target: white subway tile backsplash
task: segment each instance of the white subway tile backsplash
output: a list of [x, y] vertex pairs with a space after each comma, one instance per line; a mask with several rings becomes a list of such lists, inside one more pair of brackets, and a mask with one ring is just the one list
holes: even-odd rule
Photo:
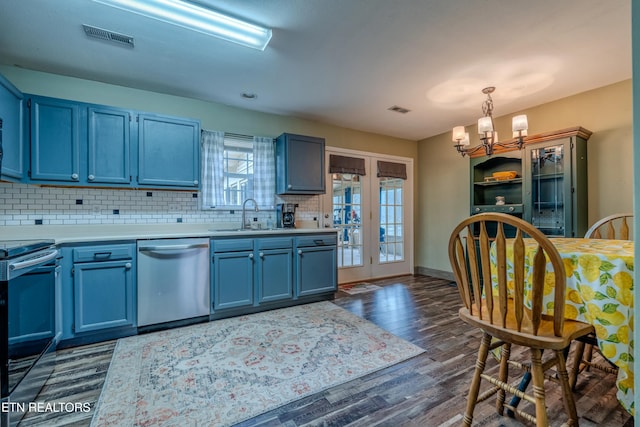
[[[194, 193], [152, 190], [152, 197], [147, 196], [147, 190], [111, 190], [103, 189], [43, 187], [12, 183], [0, 182], [0, 226], [34, 225], [36, 220], [42, 220], [42, 224], [129, 224], [174, 223], [181, 219], [183, 223], [241, 222], [241, 209], [235, 209], [233, 214], [228, 210], [199, 210], [198, 198], [192, 197]], [[276, 203], [295, 203], [299, 204], [296, 214], [297, 219], [309, 221], [320, 216], [320, 200], [318, 196], [275, 196]], [[251, 217], [257, 217], [260, 222], [266, 222], [269, 218], [275, 222], [275, 211], [251, 212]], [[114, 215], [113, 210], [118, 210], [120, 214]], [[82, 200], [82, 204], [76, 204], [76, 200]]]

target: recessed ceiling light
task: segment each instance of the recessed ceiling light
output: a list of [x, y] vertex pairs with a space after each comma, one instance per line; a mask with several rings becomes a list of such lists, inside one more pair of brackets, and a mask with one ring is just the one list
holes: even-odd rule
[[257, 99], [257, 94], [253, 93], [249, 93], [245, 92], [241, 94], [241, 97], [245, 99], [252, 100]]

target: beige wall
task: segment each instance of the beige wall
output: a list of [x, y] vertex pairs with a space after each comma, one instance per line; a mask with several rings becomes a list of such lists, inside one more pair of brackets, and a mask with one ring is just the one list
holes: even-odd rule
[[[531, 135], [577, 126], [581, 126], [593, 132], [588, 142], [588, 190], [589, 194], [588, 211], [588, 220], [590, 224], [599, 218], [615, 212], [631, 212], [633, 207], [632, 120], [632, 92], [631, 79], [532, 108], [522, 112], [527, 114]], [[469, 160], [457, 154], [451, 141], [451, 132], [420, 141], [418, 147], [417, 203], [416, 232], [416, 267], [451, 272], [447, 254], [447, 246], [450, 232], [458, 222], [469, 215]], [[511, 118], [515, 114], [495, 119], [498, 135], [511, 135]], [[467, 126], [471, 136], [475, 131], [474, 126]], [[474, 144], [472, 135], [472, 145], [479, 143], [477, 136]]]

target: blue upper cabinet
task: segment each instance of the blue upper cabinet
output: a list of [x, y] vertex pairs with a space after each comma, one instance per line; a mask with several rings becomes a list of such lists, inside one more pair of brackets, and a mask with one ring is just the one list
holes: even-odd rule
[[0, 75], [0, 118], [2, 121], [2, 145], [3, 153], [1, 164], [2, 179], [9, 181], [21, 181], [24, 177], [24, 131], [23, 108], [23, 94], [8, 81]]
[[198, 121], [151, 114], [139, 114], [138, 119], [138, 184], [145, 187], [169, 186], [195, 189], [199, 188], [200, 162], [200, 125]]
[[30, 177], [32, 181], [80, 182], [80, 171], [81, 111], [79, 104], [71, 101], [40, 97], [32, 97], [28, 103], [30, 114], [31, 147], [30, 156]]
[[325, 170], [324, 166], [325, 152], [325, 140], [321, 138], [284, 133], [276, 139], [276, 194], [325, 194]]
[[200, 170], [200, 121], [138, 112], [119, 108], [37, 96], [29, 96], [28, 106], [31, 135], [28, 158], [30, 174], [26, 182], [68, 185], [138, 188], [198, 189]]
[[86, 178], [89, 183], [112, 184], [123, 184], [128, 186], [132, 179], [130, 168], [130, 122], [131, 112], [124, 110], [106, 107], [88, 107], [88, 146], [87, 171]]

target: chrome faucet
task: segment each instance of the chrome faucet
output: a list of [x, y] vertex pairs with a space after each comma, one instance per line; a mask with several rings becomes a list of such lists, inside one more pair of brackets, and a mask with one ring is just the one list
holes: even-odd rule
[[252, 228], [247, 224], [246, 219], [246, 206], [247, 202], [252, 201], [255, 207], [255, 211], [257, 212], [259, 211], [257, 203], [254, 199], [250, 198], [248, 198], [243, 202], [242, 207], [242, 222], [241, 229], [247, 229]]

